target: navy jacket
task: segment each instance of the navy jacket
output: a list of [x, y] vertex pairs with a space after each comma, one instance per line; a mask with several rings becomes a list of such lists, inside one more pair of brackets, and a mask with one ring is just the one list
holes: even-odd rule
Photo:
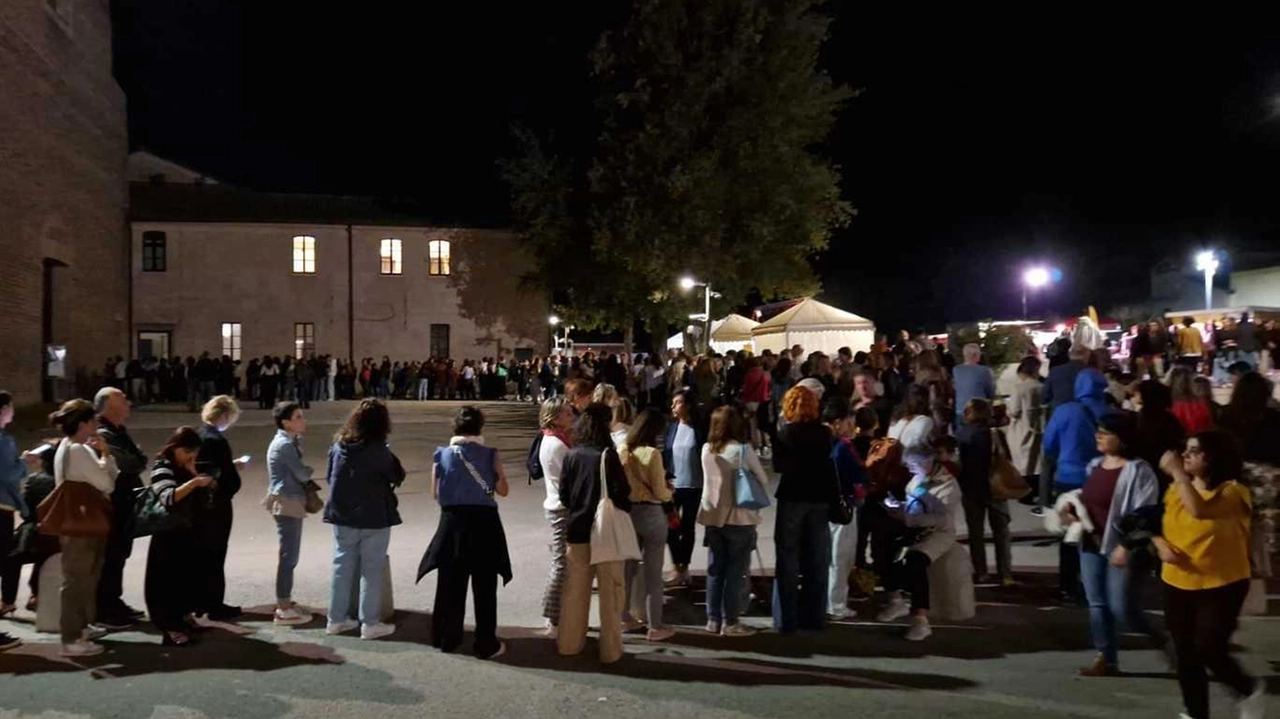
[[1048, 376], [1042, 387], [1042, 402], [1050, 410], [1058, 406], [1072, 401], [1075, 397], [1075, 381], [1078, 374], [1084, 367], [1083, 363], [1076, 361], [1070, 361], [1050, 369]]
[[365, 529], [377, 529], [388, 528], [401, 523], [394, 489], [404, 482], [405, 472], [400, 462], [385, 443], [356, 442], [352, 443], [335, 442], [330, 449], [327, 474], [330, 490], [323, 517], [325, 522], [342, 526]]

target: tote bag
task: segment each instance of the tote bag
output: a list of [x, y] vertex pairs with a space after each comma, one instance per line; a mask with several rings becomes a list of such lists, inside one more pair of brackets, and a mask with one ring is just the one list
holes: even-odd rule
[[[110, 532], [112, 507], [110, 501], [95, 487], [85, 482], [64, 480], [37, 506], [38, 532], [49, 535], [80, 537], [105, 538]], [[64, 476], [70, 447], [63, 454]]]
[[740, 448], [738, 465], [734, 473], [735, 501], [735, 506], [742, 509], [753, 510], [760, 510], [770, 506], [770, 501], [766, 490], [751, 470], [745, 466], [744, 461], [746, 446]]
[[1010, 460], [1010, 455], [1004, 434], [997, 429], [990, 429], [993, 444], [990, 486], [992, 499], [997, 501], [1021, 499], [1029, 494], [1031, 489], [1021, 474]]
[[590, 535], [590, 561], [592, 565], [615, 561], [638, 560], [642, 557], [634, 527], [628, 512], [619, 510], [609, 497], [606, 479], [606, 457], [611, 448], [607, 448], [601, 454], [600, 471], [600, 497]]

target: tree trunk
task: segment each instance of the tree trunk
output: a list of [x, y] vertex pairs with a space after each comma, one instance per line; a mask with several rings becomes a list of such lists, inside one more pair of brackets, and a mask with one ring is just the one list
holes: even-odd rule
[[634, 357], [633, 347], [634, 341], [634, 321], [626, 324], [623, 335], [623, 350], [628, 359]]

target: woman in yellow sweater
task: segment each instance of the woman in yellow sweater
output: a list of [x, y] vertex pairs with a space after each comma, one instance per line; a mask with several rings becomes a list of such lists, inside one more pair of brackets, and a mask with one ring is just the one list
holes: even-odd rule
[[636, 630], [645, 624], [636, 617], [643, 606], [648, 625], [647, 640], [654, 642], [663, 641], [675, 635], [675, 630], [662, 623], [664, 594], [662, 573], [668, 528], [667, 513], [663, 505], [672, 502], [673, 492], [667, 481], [661, 451], [656, 446], [666, 429], [667, 421], [663, 413], [647, 408], [628, 430], [618, 454], [630, 486], [631, 515], [644, 562], [628, 561], [626, 569], [626, 607], [622, 619], [624, 631]]
[[1241, 698], [1238, 706], [1241, 719], [1262, 719], [1265, 708], [1264, 688], [1243, 670], [1229, 652], [1229, 643], [1249, 587], [1250, 569], [1249, 551], [1251, 504], [1250, 490], [1235, 480], [1242, 472], [1242, 460], [1234, 437], [1219, 430], [1207, 430], [1188, 439], [1181, 460], [1172, 452], [1165, 453], [1160, 467], [1175, 480], [1165, 496], [1162, 535], [1154, 540], [1163, 564], [1162, 575], [1166, 591], [1165, 619], [1177, 651], [1177, 671], [1186, 713], [1192, 719], [1209, 719], [1207, 668]]

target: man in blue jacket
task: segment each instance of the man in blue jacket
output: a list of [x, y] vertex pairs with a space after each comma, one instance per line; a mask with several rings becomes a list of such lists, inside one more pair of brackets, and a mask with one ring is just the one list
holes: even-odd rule
[[[1069, 361], [1051, 368], [1041, 390], [1046, 418], [1051, 419], [1054, 411], [1057, 407], [1072, 401], [1075, 396], [1074, 389], [1076, 377], [1085, 366], [1089, 356], [1089, 349], [1083, 345], [1076, 345], [1069, 348], [1068, 353]], [[1046, 464], [1040, 476], [1039, 491], [1039, 506], [1032, 512], [1037, 516], [1043, 516], [1044, 512], [1051, 510], [1053, 503], [1053, 495], [1050, 490], [1054, 485], [1054, 466], [1051, 462]]]
[[[1078, 372], [1074, 385], [1074, 400], [1058, 406], [1050, 419], [1044, 435], [1043, 448], [1048, 464], [1055, 466], [1053, 486], [1055, 495], [1081, 489], [1085, 483], [1089, 463], [1099, 454], [1095, 437], [1099, 418], [1118, 411], [1106, 404], [1105, 395], [1107, 384], [1105, 377], [1096, 369], [1086, 368]], [[1060, 592], [1067, 599], [1078, 599], [1081, 594], [1079, 579], [1079, 557], [1076, 547], [1060, 544]]]

